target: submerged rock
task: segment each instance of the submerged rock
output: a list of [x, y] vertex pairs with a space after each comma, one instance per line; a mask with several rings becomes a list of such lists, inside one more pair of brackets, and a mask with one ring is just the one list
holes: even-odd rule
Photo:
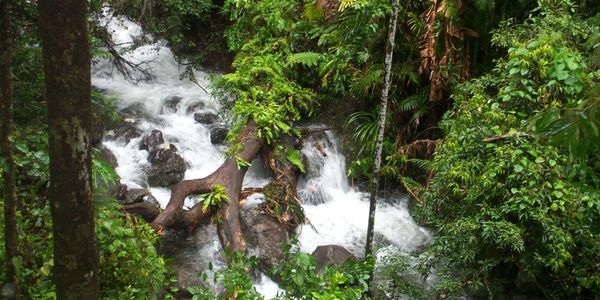
[[218, 115], [214, 113], [210, 112], [198, 112], [193, 115], [195, 121], [202, 124], [212, 124], [218, 121]]
[[348, 250], [341, 246], [337, 245], [323, 245], [316, 248], [311, 255], [315, 258], [316, 262], [316, 267], [317, 273], [324, 269], [328, 266], [333, 264], [336, 265], [341, 265], [349, 259], [356, 260], [356, 258]]
[[197, 111], [205, 109], [206, 105], [204, 102], [197, 102], [188, 106], [186, 110], [186, 113], [189, 114], [193, 113]]
[[183, 98], [178, 96], [168, 96], [164, 101], [164, 106], [162, 110], [161, 109], [161, 113], [173, 113], [177, 112], [177, 107]]

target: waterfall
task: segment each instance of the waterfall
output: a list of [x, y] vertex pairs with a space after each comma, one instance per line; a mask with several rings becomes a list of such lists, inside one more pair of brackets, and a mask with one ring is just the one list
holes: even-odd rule
[[[187, 164], [185, 179], [203, 178], [216, 170], [224, 160], [225, 146], [211, 144], [211, 126], [194, 121], [194, 113], [205, 113], [218, 114], [220, 107], [218, 102], [195, 83], [179, 79], [184, 68], [174, 59], [173, 54], [164, 41], [157, 41], [151, 44], [126, 52], [123, 57], [137, 63], [141, 63], [155, 75], [155, 79], [134, 85], [116, 71], [108, 60], [102, 59], [95, 61], [92, 72], [92, 85], [106, 94], [115, 97], [119, 111], [126, 116], [125, 121], [133, 130], [143, 134], [158, 128], [163, 134], [165, 142], [173, 144]], [[306, 172], [299, 180], [298, 190], [309, 224], [301, 226], [298, 231], [301, 250], [311, 253], [318, 245], [335, 244], [343, 246], [358, 256], [362, 256], [367, 227], [368, 205], [366, 194], [351, 187], [346, 176], [345, 158], [340, 151], [334, 133], [328, 132], [312, 136], [305, 140], [302, 151], [305, 158]], [[408, 253], [431, 239], [431, 234], [413, 221], [407, 209], [408, 198], [404, 195], [397, 195], [391, 199], [380, 199], [377, 209], [375, 228], [376, 240], [379, 246], [392, 246]], [[148, 188], [145, 171], [148, 167], [148, 151], [139, 148], [142, 136], [134, 137], [129, 139], [112, 137], [104, 139], [103, 144], [116, 155], [118, 164], [117, 170], [122, 182], [131, 188]], [[188, 276], [194, 276], [199, 265], [206, 266], [209, 261], [218, 266], [219, 247], [214, 226], [199, 230], [179, 245], [184, 249], [170, 249], [166, 252]], [[124, 18], [114, 18], [107, 22], [115, 42], [123, 47], [141, 38], [142, 30], [138, 25]], [[256, 165], [249, 170], [244, 182], [244, 186], [263, 186], [269, 181]], [[168, 202], [171, 192], [168, 188], [149, 187], [150, 191], [164, 208]], [[263, 275], [257, 289], [269, 296], [274, 296], [278, 286]], [[210, 87], [208, 74], [196, 70], [195, 75], [199, 85]], [[190, 196], [186, 201], [188, 208], [198, 200]], [[253, 201], [261, 201], [261, 196], [255, 197]], [[228, 120], [220, 120], [223, 125]]]

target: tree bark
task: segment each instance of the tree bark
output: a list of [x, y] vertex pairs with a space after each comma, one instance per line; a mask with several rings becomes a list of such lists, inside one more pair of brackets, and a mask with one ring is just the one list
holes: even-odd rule
[[12, 0], [0, 0], [0, 117], [1, 122], [0, 129], [0, 152], [3, 163], [1, 167], [3, 171], [4, 224], [5, 249], [6, 257], [6, 282], [12, 286], [5, 289], [6, 294], [2, 294], [9, 299], [20, 299], [20, 288], [15, 265], [12, 259], [18, 256], [17, 244], [18, 240], [16, 213], [17, 200], [16, 189], [15, 167], [10, 139], [13, 130], [12, 120], [14, 91], [12, 67], [13, 59], [13, 52], [11, 14], [12, 4]]
[[[239, 167], [236, 158], [229, 158], [215, 171], [205, 178], [182, 181], [172, 187], [171, 197], [164, 211], [153, 220], [152, 225], [160, 234], [167, 228], [185, 228], [191, 231], [198, 225], [209, 223], [213, 215], [218, 214], [219, 220], [217, 226], [218, 236], [223, 247], [228, 248], [232, 251], [245, 251], [246, 245], [242, 233], [239, 218], [240, 200], [244, 199], [253, 192], [263, 191], [263, 189], [252, 189], [242, 190], [242, 183], [248, 167]], [[272, 150], [267, 148], [265, 156], [266, 166], [274, 172], [276, 181], [283, 187], [286, 193], [282, 201], [287, 205], [293, 201], [301, 209], [296, 193], [295, 176], [294, 177], [295, 167], [288, 162], [277, 162]], [[257, 134], [257, 124], [252, 120], [247, 122], [240, 134], [236, 143], [242, 145], [242, 149], [236, 156], [248, 163], [255, 159], [263, 147]], [[196, 194], [207, 193], [211, 191], [216, 184], [224, 187], [229, 201], [217, 210], [211, 209], [203, 209], [201, 202], [186, 211], [182, 209], [186, 197]], [[298, 218], [289, 213], [277, 219], [281, 222], [293, 226], [303, 221], [303, 218]], [[302, 135], [307, 135], [328, 130], [330, 128], [305, 128], [300, 130]], [[279, 143], [294, 147], [297, 139], [290, 138]]]
[[40, 24], [40, 29], [43, 52], [49, 132], [50, 178], [49, 196], [53, 227], [54, 253], [54, 268], [53, 275], [58, 299], [99, 299], [99, 262], [92, 205], [91, 154], [90, 140], [91, 118], [91, 104], [90, 53], [87, 28], [87, 0], [68, 0], [62, 1], [40, 0], [38, 4]]
[[372, 179], [370, 185], [370, 203], [367, 236], [365, 251], [365, 256], [368, 256], [372, 254], [372, 244], [374, 232], [374, 227], [376, 204], [376, 198], [379, 182], [381, 159], [384, 136], [388, 97], [391, 81], [391, 68], [393, 55], [394, 43], [398, 13], [399, 0], [392, 0], [392, 14], [390, 20], [388, 34], [388, 38], [386, 46], [384, 84], [381, 93], [381, 105], [379, 113], [378, 128], [378, 132], [375, 155]]
[[[188, 211], [184, 211], [182, 207], [186, 197], [190, 195], [210, 192], [215, 185], [223, 186], [228, 197], [229, 201], [220, 208], [218, 212], [220, 221], [217, 226], [219, 239], [224, 248], [228, 248], [232, 251], [244, 251], [246, 247], [242, 233], [239, 218], [239, 205], [241, 186], [248, 167], [238, 166], [236, 158], [229, 158], [213, 173], [203, 179], [185, 180], [173, 186], [170, 200], [163, 212], [152, 222], [152, 226], [160, 232], [169, 227], [184, 227], [191, 229], [203, 222], [208, 222], [211, 216], [216, 212], [203, 209], [201, 203], [197, 204]], [[255, 158], [261, 147], [260, 140], [257, 135], [257, 128], [254, 121], [249, 121], [240, 134], [236, 142], [244, 146], [238, 156], [242, 160], [249, 162]]]

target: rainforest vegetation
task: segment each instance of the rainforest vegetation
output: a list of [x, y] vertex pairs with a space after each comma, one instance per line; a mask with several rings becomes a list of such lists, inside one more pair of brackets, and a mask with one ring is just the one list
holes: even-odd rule
[[[292, 237], [281, 261], [264, 272], [275, 278], [281, 290], [277, 299], [593, 299], [600, 296], [600, 1], [590, 0], [319, 0], [305, 1], [283, 0], [65, 0], [0, 0], [0, 145], [2, 246], [0, 250], [2, 297], [16, 299], [263, 299], [254, 285], [254, 270], [265, 265], [249, 251], [239, 221], [240, 202], [251, 192], [241, 186], [251, 161], [260, 156], [274, 177], [264, 189], [266, 210], [289, 232], [306, 221], [297, 192], [296, 176], [306, 168], [295, 143], [330, 127], [338, 133], [348, 162], [347, 174], [361, 189], [399, 190], [410, 195], [410, 211], [415, 220], [434, 234], [430, 243], [415, 253], [386, 257], [383, 261], [371, 255], [318, 271], [314, 257], [299, 250]], [[133, 83], [153, 80], [152, 72], [127, 59], [126, 53], [162, 38], [182, 65], [181, 79], [198, 83], [194, 70], [214, 72], [209, 89], [230, 124], [223, 164], [209, 176], [172, 183], [170, 201], [164, 210], [125, 206], [117, 200], [119, 175], [102, 154], [102, 138], [110, 124], [124, 122], [113, 96], [91, 86], [90, 67], [106, 58]], [[191, 230], [215, 222], [227, 267], [198, 275], [206, 281], [219, 284], [181, 288], [167, 258], [161, 252], [164, 230]], [[114, 43], [105, 19], [120, 16], [139, 23], [146, 34], [126, 47]], [[184, 199], [197, 194], [203, 201], [184, 210]], [[309, 120], [329, 127], [309, 129], [298, 125]]]

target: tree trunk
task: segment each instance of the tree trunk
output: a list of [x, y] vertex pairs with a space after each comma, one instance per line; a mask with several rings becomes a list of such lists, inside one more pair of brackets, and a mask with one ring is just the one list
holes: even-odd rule
[[63, 1], [39, 0], [39, 8], [40, 30], [43, 49], [46, 95], [48, 108], [50, 175], [49, 199], [53, 224], [54, 256], [54, 268], [53, 275], [58, 299], [99, 299], [99, 262], [92, 205], [91, 154], [90, 139], [91, 117], [91, 103], [90, 54], [87, 29], [87, 0], [67, 0]]
[[[245, 242], [241, 230], [239, 219], [239, 207], [240, 193], [243, 179], [248, 167], [239, 167], [236, 158], [228, 158], [213, 174], [201, 179], [185, 180], [173, 186], [170, 200], [163, 212], [152, 222], [152, 226], [160, 232], [169, 227], [185, 227], [191, 229], [203, 222], [208, 222], [211, 216], [217, 212], [204, 210], [200, 202], [186, 212], [182, 208], [185, 198], [190, 195], [210, 192], [215, 185], [223, 186], [228, 197], [229, 201], [220, 208], [218, 213], [220, 220], [217, 227], [219, 239], [224, 248], [228, 248], [233, 251], [245, 251]], [[255, 122], [249, 120], [236, 141], [244, 147], [238, 155], [240, 159], [249, 162], [256, 158], [257, 154], [261, 147], [260, 141], [257, 135], [257, 128]]]
[[378, 132], [372, 178], [370, 186], [370, 203], [367, 236], [365, 252], [365, 256], [368, 256], [372, 254], [372, 244], [374, 232], [374, 227], [376, 204], [376, 198], [379, 182], [381, 159], [384, 136], [388, 97], [391, 82], [390, 82], [394, 43], [398, 13], [398, 0], [392, 0], [392, 13], [389, 26], [388, 34], [388, 38], [386, 46], [384, 83], [381, 93], [381, 104], [378, 123]]
[[6, 262], [6, 279], [8, 284], [13, 285], [6, 290], [6, 296], [10, 299], [20, 299], [20, 289], [15, 265], [12, 259], [18, 256], [17, 241], [18, 237], [17, 233], [16, 212], [17, 200], [15, 178], [15, 168], [10, 137], [12, 133], [12, 119], [14, 91], [12, 73], [12, 58], [13, 56], [11, 18], [12, 0], [0, 0], [0, 115], [1, 124], [0, 129], [0, 152], [3, 162], [2, 166], [4, 182], [3, 181], [4, 192], [3, 196], [4, 200], [4, 226]]

